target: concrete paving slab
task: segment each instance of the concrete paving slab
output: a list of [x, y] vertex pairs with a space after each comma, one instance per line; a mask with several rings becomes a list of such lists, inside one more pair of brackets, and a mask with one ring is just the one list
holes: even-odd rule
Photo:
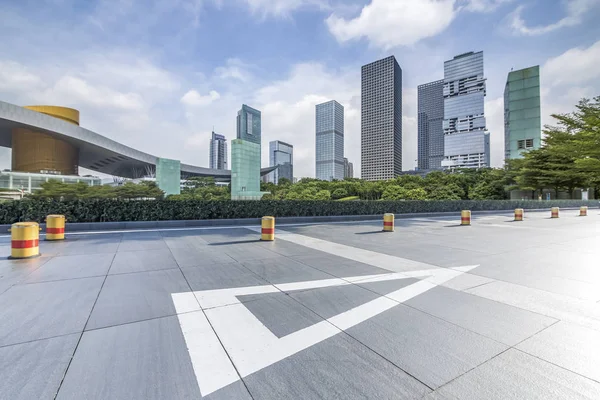
[[152, 250], [136, 251], [120, 252], [115, 255], [114, 260], [110, 269], [109, 274], [115, 274], [130, 273], [170, 269], [178, 269], [179, 267], [169, 249], [162, 249], [158, 250]]
[[594, 380], [600, 383], [600, 335], [598, 331], [561, 321], [518, 345], [517, 348], [527, 353], [574, 372]]
[[189, 284], [194, 291], [252, 286], [266, 285], [268, 282], [237, 263], [230, 263], [226, 264], [218, 264], [206, 265], [190, 268], [182, 268], [181, 270]]
[[466, 291], [475, 295], [527, 310], [561, 320], [567, 321], [600, 331], [600, 304], [582, 300], [567, 296], [530, 288], [523, 286], [501, 281], [494, 281], [494, 282], [473, 288]]
[[68, 365], [74, 352], [80, 336], [79, 334], [73, 334], [3, 347], [0, 347], [0, 379], [1, 385], [0, 397], [4, 399], [19, 400], [37, 399], [42, 400], [53, 400], [57, 392]]
[[266, 327], [277, 337], [281, 338], [299, 330], [310, 326], [321, 321], [323, 318], [319, 316], [309, 309], [293, 299], [284, 292], [252, 295], [239, 296], [238, 298], [251, 313]]
[[466, 293], [442, 287], [436, 287], [421, 295], [409, 300], [405, 304], [420, 310], [507, 345], [513, 346], [551, 325], [558, 321], [555, 319]]
[[255, 400], [271, 399], [275, 400], [292, 399], [411, 399], [420, 398], [430, 391], [427, 387], [348, 336], [340, 334], [243, 379]]
[[74, 333], [82, 332], [103, 283], [104, 277], [88, 278], [18, 285], [12, 287], [0, 296], [0, 310], [2, 310], [2, 322], [0, 326], [0, 346], [21, 343]]
[[[171, 293], [189, 292], [190, 288], [179, 268], [169, 270], [153, 271], [128, 274], [112, 275], [107, 277], [102, 291], [91, 315], [86, 330], [94, 329], [177, 314], [171, 297]], [[200, 309], [199, 305], [192, 303], [185, 311], [192, 311]]]
[[[142, 399], [148, 400], [176, 399], [201, 399], [200, 393], [179, 324], [176, 316], [156, 319], [85, 332], [56, 399], [119, 400]], [[236, 398], [244, 399], [243, 386], [238, 385], [236, 390], [223, 389], [223, 393], [230, 397], [220, 396], [218, 392], [211, 398], [218, 399]]]
[[600, 383], [588, 379], [514, 349], [510, 349], [457, 379], [426, 397], [427, 400], [459, 399], [477, 399], [496, 400], [517, 399], [540, 400], [556, 399], [567, 400], [591, 400], [600, 398]]
[[50, 259], [48, 258], [43, 258], [39, 257], [39, 258], [20, 260], [0, 260], [0, 295], [14, 285], [25, 280], [29, 275], [40, 267]]
[[146, 238], [139, 238], [135, 239], [123, 240], [120, 244], [118, 248], [118, 252], [131, 251], [156, 250], [164, 249], [164, 250], [168, 249], [168, 248], [162, 237], [150, 237]]
[[90, 255], [84, 254], [80, 255], [60, 256], [54, 257], [29, 275], [25, 281], [27, 283], [52, 281], [68, 279], [73, 279], [100, 276], [105, 276], [109, 270], [112, 262], [114, 258], [114, 254], [102, 254]]
[[206, 248], [200, 249], [196, 248], [192, 249], [187, 248], [171, 249], [171, 251], [176, 261], [181, 268], [195, 267], [231, 263], [236, 262], [233, 258], [223, 252], [223, 248], [212, 248], [207, 246]]
[[295, 256], [291, 257], [292, 259], [315, 268], [326, 273], [339, 277], [348, 276], [352, 276], [382, 274], [389, 273], [390, 271], [367, 264], [328, 254], [324, 255], [322, 254], [316, 255]]
[[347, 333], [371, 349], [384, 356], [409, 374], [433, 389], [445, 384], [500, 353], [509, 347], [455, 325], [406, 306], [399, 305], [355, 327], [348, 329]]
[[333, 276], [314, 268], [282, 256], [278, 256], [275, 258], [271, 258], [260, 260], [254, 260], [241, 262], [241, 265], [267, 281], [274, 284], [281, 283], [315, 280], [326, 279], [332, 278]]

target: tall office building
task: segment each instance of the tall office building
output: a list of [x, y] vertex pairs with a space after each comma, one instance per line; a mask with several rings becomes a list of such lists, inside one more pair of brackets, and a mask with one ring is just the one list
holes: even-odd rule
[[224, 170], [228, 170], [227, 153], [227, 142], [225, 136], [212, 132], [212, 135], [210, 143], [209, 166], [211, 169]]
[[484, 75], [483, 51], [461, 54], [444, 63], [444, 86], [443, 90], [444, 102], [444, 119], [443, 123], [444, 135], [444, 159], [441, 166], [452, 168], [481, 168], [490, 166], [490, 147], [489, 134], [486, 129], [486, 121], [484, 111], [484, 99], [486, 92], [486, 85]]
[[361, 178], [367, 180], [380, 180], [391, 179], [402, 172], [402, 71], [394, 56], [386, 58], [363, 66], [361, 73]]
[[334, 100], [325, 103], [316, 105], [316, 178], [322, 180], [342, 180], [344, 177], [344, 107], [336, 101]]
[[353, 163], [349, 162], [347, 158], [344, 158], [344, 178], [352, 178], [354, 177], [353, 170]]
[[232, 141], [231, 192], [231, 200], [257, 200], [261, 198], [264, 193], [260, 192], [261, 145], [261, 112], [247, 105], [243, 105], [237, 116], [237, 139]]
[[271, 141], [269, 145], [270, 166], [279, 166], [276, 170], [269, 174], [269, 181], [278, 185], [280, 177], [287, 179], [291, 182], [293, 182], [293, 146], [287, 143], [279, 141]]
[[511, 72], [508, 75], [504, 95], [504, 104], [505, 112], [504, 116], [505, 128], [505, 159], [522, 158], [523, 152], [533, 149], [538, 149], [541, 145], [541, 109], [540, 86], [540, 74], [539, 65]]
[[440, 169], [444, 158], [444, 132], [443, 128], [444, 112], [444, 99], [443, 94], [444, 80], [440, 80], [418, 86], [418, 170]]

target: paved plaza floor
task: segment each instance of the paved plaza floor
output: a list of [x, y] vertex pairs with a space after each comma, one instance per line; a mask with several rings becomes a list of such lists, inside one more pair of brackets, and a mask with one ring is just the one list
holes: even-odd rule
[[[65, 242], [41, 242], [42, 256], [33, 260], [0, 260], [0, 399], [154, 400], [182, 399], [600, 399], [600, 211], [593, 208], [585, 218], [573, 211], [562, 211], [560, 219], [550, 219], [550, 212], [526, 212], [526, 221], [513, 223], [511, 214], [474, 216], [472, 227], [458, 227], [460, 215], [430, 218], [397, 219], [395, 233], [381, 233], [381, 222], [277, 226], [276, 242], [259, 242], [259, 227], [207, 228], [70, 234]], [[10, 255], [10, 237], [0, 237], [0, 255]]]

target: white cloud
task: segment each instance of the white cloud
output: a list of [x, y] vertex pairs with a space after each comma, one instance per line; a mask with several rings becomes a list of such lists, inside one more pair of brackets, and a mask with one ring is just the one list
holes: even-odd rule
[[215, 68], [214, 73], [215, 77], [219, 79], [226, 80], [237, 80], [243, 82], [248, 81], [251, 77], [250, 68], [251, 70], [251, 65], [247, 64], [236, 58], [231, 58], [226, 61], [225, 65]]
[[29, 70], [24, 66], [18, 63], [11, 61], [0, 61], [0, 91], [6, 91], [8, 92], [18, 90], [32, 90], [41, 86], [42, 82], [40, 78]]
[[292, 12], [304, 7], [316, 7], [322, 9], [328, 8], [328, 4], [327, 0], [240, 0], [249, 6], [252, 12], [260, 14], [264, 16], [287, 17]]
[[562, 19], [550, 24], [531, 27], [527, 25], [526, 21], [523, 19], [522, 14], [525, 7], [522, 5], [518, 6], [514, 12], [509, 17], [510, 22], [512, 29], [515, 34], [532, 36], [545, 34], [563, 28], [579, 25], [587, 13], [594, 8], [600, 5], [600, 0], [562, 0], [566, 9], [566, 14]]
[[598, 41], [587, 48], [578, 47], [571, 49], [556, 57], [549, 59], [544, 65], [542, 69], [542, 77], [546, 85], [554, 86], [565, 85], [576, 85], [600, 78], [600, 41]]
[[326, 21], [330, 31], [340, 42], [345, 42], [366, 37], [372, 45], [388, 50], [398, 46], [410, 46], [425, 38], [434, 36], [442, 32], [448, 27], [456, 15], [455, 0], [396, 0], [392, 1], [380, 0], [372, 0], [370, 4], [365, 6], [358, 17], [351, 19], [346, 19], [333, 14]]
[[495, 11], [499, 7], [505, 4], [513, 2], [515, 0], [466, 0], [465, 10], [475, 12], [490, 12]]
[[203, 95], [199, 94], [196, 90], [192, 89], [187, 92], [181, 99], [181, 101], [184, 105], [194, 107], [205, 107], [220, 99], [220, 95], [216, 90], [211, 90], [207, 95]]

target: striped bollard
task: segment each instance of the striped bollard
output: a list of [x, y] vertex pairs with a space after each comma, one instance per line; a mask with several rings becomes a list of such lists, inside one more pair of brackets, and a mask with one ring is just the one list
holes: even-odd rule
[[559, 218], [559, 207], [552, 207], [551, 212], [551, 217], [552, 219]]
[[261, 227], [261, 241], [274, 241], [275, 237], [275, 218], [271, 216], [266, 216], [262, 218]]
[[524, 215], [524, 210], [520, 208], [516, 209], [515, 208], [514, 215], [514, 221], [523, 221]]
[[581, 206], [580, 209], [580, 216], [587, 216], [588, 207], [586, 206]]
[[471, 211], [469, 210], [462, 210], [461, 213], [461, 225], [468, 226], [472, 225], [471, 224]]
[[50, 241], [65, 240], [65, 222], [66, 220], [64, 215], [48, 215], [46, 219], [46, 240]]
[[31, 258], [39, 256], [39, 230], [40, 232], [39, 224], [35, 222], [20, 222], [12, 225], [10, 230], [11, 234], [11, 252], [10, 259], [20, 259]]
[[385, 213], [383, 219], [383, 231], [386, 232], [394, 232], [394, 221], [395, 215], [392, 213]]

